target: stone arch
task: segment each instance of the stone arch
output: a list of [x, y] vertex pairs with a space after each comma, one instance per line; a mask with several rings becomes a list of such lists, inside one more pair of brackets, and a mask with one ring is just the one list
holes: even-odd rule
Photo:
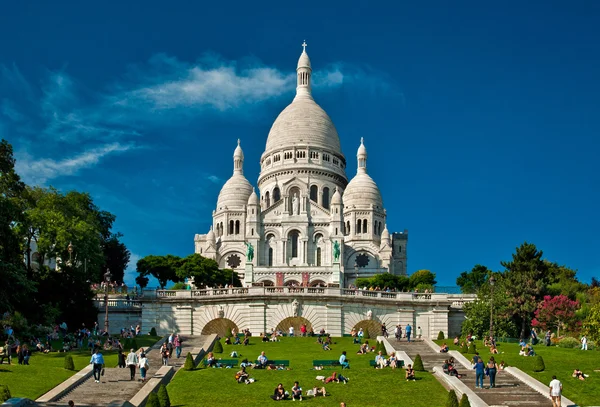
[[[360, 321], [351, 326], [358, 332], [361, 327], [364, 331], [368, 330], [369, 336], [373, 341], [373, 347], [376, 343], [376, 337], [381, 334], [381, 327], [382, 323], [374, 317], [372, 320], [366, 319]], [[388, 326], [388, 330], [390, 329]], [[393, 333], [393, 326], [392, 331]], [[366, 332], [365, 335], [366, 337]]]
[[275, 329], [283, 332], [287, 334], [289, 331], [290, 326], [293, 326], [294, 328], [295, 335], [300, 336], [300, 328], [302, 324], [305, 324], [307, 328], [307, 332], [310, 332], [313, 327], [311, 322], [307, 319], [303, 317], [299, 316], [297, 317], [289, 317], [282, 320], [278, 323]]
[[285, 282], [284, 280], [284, 286], [301, 286], [301, 282], [297, 280], [294, 278], [289, 278], [288, 280], [287, 278]]
[[[222, 254], [219, 261], [219, 268], [225, 268], [238, 269], [243, 268], [246, 260], [245, 254], [237, 250], [230, 250]], [[237, 256], [239, 259], [239, 264], [237, 264], [237, 260], [234, 259], [233, 256]], [[231, 260], [230, 256], [232, 257]]]
[[233, 328], [239, 333], [239, 328], [232, 320], [225, 318], [216, 318], [207, 323], [203, 328], [201, 334], [204, 335], [216, 334], [220, 337], [224, 337], [230, 333]]
[[315, 279], [315, 280], [309, 282], [309, 286], [312, 287], [317, 287], [321, 286], [322, 287], [326, 287], [327, 285], [327, 283], [323, 280], [319, 279]]

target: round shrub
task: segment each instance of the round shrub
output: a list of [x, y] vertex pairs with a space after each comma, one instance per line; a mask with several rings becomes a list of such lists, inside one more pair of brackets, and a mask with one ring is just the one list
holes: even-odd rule
[[184, 370], [189, 371], [194, 370], [196, 366], [195, 367], [195, 363], [191, 353], [189, 352], [188, 351], [186, 358], [185, 363], [183, 367]]
[[468, 346], [468, 353], [471, 354], [475, 354], [477, 352], [475, 343], [473, 342], [471, 342]]
[[148, 407], [161, 407], [160, 404], [160, 402], [157, 394], [153, 392], [151, 392], [146, 402], [145, 406]]
[[75, 370], [74, 363], [72, 356], [70, 354], [66, 354], [64, 360], [64, 369], [69, 370]]
[[213, 350], [214, 353], [223, 353], [223, 347], [219, 339], [215, 344]]
[[160, 407], [169, 407], [171, 406], [169, 397], [166, 386], [162, 383], [158, 391], [158, 397], [160, 405]]
[[468, 353], [468, 347], [466, 343], [467, 342], [463, 342], [461, 348], [460, 347], [460, 352], [464, 354]]
[[542, 356], [538, 355], [536, 356], [535, 357], [533, 371], [536, 372], [541, 372], [545, 370], [545, 364], [543, 359]]
[[420, 355], [421, 354], [417, 354], [414, 360], [413, 365], [413, 369], [416, 371], [425, 371], [425, 368], [424, 368], [422, 359]]
[[437, 338], [437, 340], [444, 340], [445, 338], [444, 332], [443, 331], [439, 331]]
[[158, 336], [155, 327], [152, 327], [150, 331], [150, 335], [153, 336]]
[[365, 329], [363, 333], [364, 333], [363, 338], [366, 339], [371, 339], [371, 337], [368, 329], [369, 328]]
[[581, 344], [579, 340], [575, 338], [571, 337], [567, 337], [560, 339], [558, 343], [558, 346], [562, 348], [577, 348], [582, 345]]
[[459, 404], [457, 396], [454, 390], [450, 390], [448, 393], [447, 401], [446, 402], [445, 407], [459, 407]]
[[467, 395], [463, 393], [462, 397], [459, 404], [459, 407], [471, 407], [469, 400]]
[[1, 403], [11, 398], [11, 394], [9, 389], [7, 385], [0, 385], [0, 403]]

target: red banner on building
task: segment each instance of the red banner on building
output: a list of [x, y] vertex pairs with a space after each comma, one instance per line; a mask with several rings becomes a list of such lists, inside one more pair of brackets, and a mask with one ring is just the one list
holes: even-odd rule
[[284, 276], [283, 272], [276, 272], [276, 286], [283, 286], [284, 284]]
[[307, 287], [309, 286], [310, 274], [307, 272], [303, 272], [302, 275], [302, 286]]

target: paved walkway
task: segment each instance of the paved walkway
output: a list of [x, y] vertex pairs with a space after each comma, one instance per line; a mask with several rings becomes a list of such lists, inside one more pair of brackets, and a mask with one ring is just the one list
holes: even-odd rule
[[[484, 401], [490, 406], [552, 406], [551, 401], [530, 387], [515, 378], [507, 372], [501, 371], [496, 376], [496, 388], [489, 388], [489, 378], [485, 376], [484, 389], [475, 389], [475, 375], [474, 370], [469, 370], [457, 362], [456, 367], [457, 371], [463, 376], [460, 380], [472, 390]], [[436, 352], [428, 345], [424, 341], [413, 342], [409, 343], [405, 340], [398, 342], [394, 339], [390, 337], [389, 342], [397, 351], [404, 351], [414, 360], [417, 354], [421, 355], [425, 369], [431, 372], [434, 366], [442, 367], [444, 360], [451, 357], [447, 354]], [[501, 355], [497, 355], [496, 360], [500, 361]], [[486, 362], [487, 355], [482, 354]], [[469, 360], [473, 355], [468, 355]]]
[[[93, 376], [64, 396], [57, 402], [48, 404], [61, 405], [66, 405], [69, 400], [73, 400], [76, 406], [105, 406], [111, 404], [116, 405], [120, 405], [129, 400], [141, 389], [144, 384], [140, 381], [139, 369], [136, 369], [136, 380], [130, 381], [130, 368], [125, 368], [107, 367], [100, 383], [95, 383]], [[185, 363], [185, 357], [190, 350], [198, 347], [202, 347], [209, 338], [200, 336], [184, 337], [184, 339], [181, 359], [174, 358], [170, 359], [169, 364], [177, 370]], [[147, 352], [150, 368], [146, 379], [152, 378], [162, 364], [159, 350], [160, 346], [154, 346]]]

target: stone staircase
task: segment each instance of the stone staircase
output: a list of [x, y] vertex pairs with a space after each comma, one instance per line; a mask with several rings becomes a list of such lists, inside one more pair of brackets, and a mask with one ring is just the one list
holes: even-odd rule
[[[482, 400], [490, 406], [552, 406], [552, 402], [548, 399], [507, 372], [499, 371], [496, 377], [496, 388], [489, 388], [489, 378], [485, 376], [484, 383], [484, 389], [475, 389], [475, 371], [468, 369], [457, 362], [455, 366], [458, 372], [462, 376], [460, 380], [470, 389], [474, 391]], [[417, 354], [421, 355], [425, 369], [431, 372], [434, 366], [442, 366], [445, 359], [450, 358], [450, 355], [433, 351], [428, 344], [423, 341], [418, 341], [409, 343], [405, 340], [398, 342], [394, 339], [390, 338], [389, 342], [396, 350], [405, 352], [414, 360]], [[486, 362], [489, 355], [482, 354]]]

